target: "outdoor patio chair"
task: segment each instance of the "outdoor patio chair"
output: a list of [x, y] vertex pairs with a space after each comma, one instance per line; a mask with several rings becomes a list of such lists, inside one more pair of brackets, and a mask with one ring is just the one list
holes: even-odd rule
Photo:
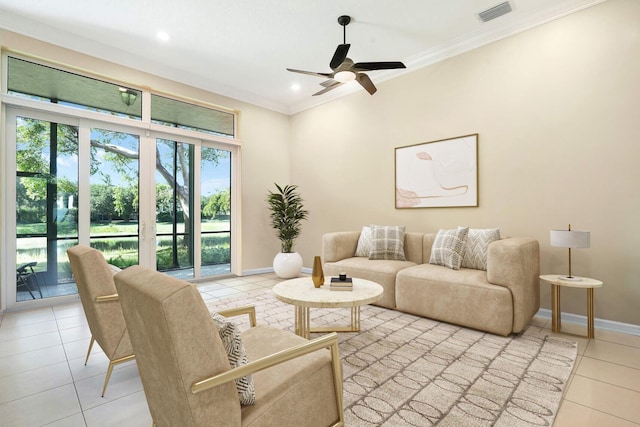
[[[255, 326], [255, 308], [247, 307], [217, 312], [227, 317], [249, 312], [252, 326], [243, 331], [230, 348], [243, 345], [249, 362], [231, 369], [232, 355], [228, 356], [215, 323], [197, 288], [183, 281], [141, 266], [132, 266], [114, 276], [152, 419], [155, 426], [293, 426], [343, 426], [342, 376], [337, 337], [335, 332], [310, 341], [289, 332], [270, 326]], [[255, 388], [255, 403], [242, 406], [234, 379], [251, 375]]]
[[37, 264], [37, 262], [30, 262], [19, 266], [16, 270], [16, 285], [17, 289], [25, 287], [33, 299], [35, 299], [33, 292], [34, 290], [31, 285], [34, 285], [42, 299], [43, 297], [40, 284], [40, 280], [37, 274], [34, 270], [34, 268]]
[[115, 365], [134, 359], [133, 351], [113, 278], [115, 271], [106, 261], [100, 251], [84, 245], [77, 245], [67, 250], [69, 260], [90, 331], [92, 335], [85, 361], [86, 365], [94, 343], [97, 342], [109, 359], [109, 363], [101, 395], [104, 396], [112, 371]]

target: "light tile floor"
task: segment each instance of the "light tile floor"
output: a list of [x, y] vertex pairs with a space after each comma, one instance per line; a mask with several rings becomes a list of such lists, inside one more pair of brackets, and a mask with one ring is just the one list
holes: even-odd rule
[[[104, 399], [100, 395], [108, 360], [96, 345], [85, 367], [84, 360], [90, 337], [81, 304], [77, 303], [6, 314], [0, 318], [0, 425], [5, 426], [151, 426], [151, 421], [135, 362], [124, 363], [115, 368]], [[596, 330], [596, 339], [575, 338], [579, 343], [578, 357], [554, 426], [640, 426], [640, 337], [603, 330]], [[213, 300], [265, 288], [270, 288], [279, 281], [272, 273], [246, 277], [224, 279], [198, 286], [205, 300]], [[550, 332], [550, 319], [535, 317], [529, 327]], [[581, 327], [564, 323], [562, 327], [579, 334], [584, 332]]]

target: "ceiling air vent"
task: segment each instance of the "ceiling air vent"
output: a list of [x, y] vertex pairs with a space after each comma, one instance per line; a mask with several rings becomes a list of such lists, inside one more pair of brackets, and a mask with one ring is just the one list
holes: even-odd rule
[[511, 6], [508, 1], [497, 5], [479, 13], [478, 15], [482, 22], [487, 22], [494, 19], [504, 15], [512, 11]]

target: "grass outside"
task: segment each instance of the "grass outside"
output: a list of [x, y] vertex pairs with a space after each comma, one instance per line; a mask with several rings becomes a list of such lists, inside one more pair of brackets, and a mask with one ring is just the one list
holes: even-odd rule
[[[112, 222], [110, 223], [92, 223], [91, 228], [91, 236], [101, 236], [92, 238], [92, 244], [103, 253], [107, 261], [122, 268], [138, 263], [138, 238], [129, 236], [138, 234], [138, 222]], [[201, 222], [202, 238], [202, 265], [212, 265], [228, 263], [230, 256], [230, 220], [210, 220]], [[38, 261], [37, 271], [46, 268], [47, 252], [46, 246], [47, 242], [45, 237], [27, 237], [17, 239], [17, 266], [32, 261]], [[170, 244], [171, 236], [159, 236], [163, 234], [173, 234], [173, 223], [157, 223], [157, 259], [159, 271], [170, 267], [171, 251]], [[43, 234], [46, 229], [44, 224], [19, 224], [17, 228], [18, 234]], [[58, 253], [64, 254], [68, 248], [74, 245], [78, 240], [58, 240]], [[73, 237], [77, 236], [76, 230], [62, 227], [58, 227], [60, 237]], [[182, 243], [178, 250], [181, 265], [187, 265], [188, 252]], [[65, 255], [63, 259], [59, 259], [59, 271], [64, 276], [70, 275]], [[178, 224], [178, 233], [184, 232], [184, 224]], [[208, 232], [221, 232], [221, 234], [203, 234]], [[183, 237], [179, 235], [179, 242], [184, 241]]]
[[[138, 230], [138, 222], [129, 222], [116, 221], [107, 223], [91, 223], [91, 235], [103, 235], [107, 234], [124, 235], [137, 234]], [[216, 231], [230, 231], [230, 220], [209, 220], [201, 222], [201, 229], [203, 232]], [[32, 223], [28, 224], [17, 224], [17, 235], [32, 234], [46, 234], [46, 224], [42, 223]], [[58, 228], [58, 236], [72, 236], [77, 234], [77, 227], [71, 227], [67, 224], [61, 224]], [[167, 233], [171, 233], [173, 229], [173, 223], [162, 222], [157, 224], [157, 233], [162, 234]], [[184, 223], [178, 223], [177, 227], [179, 233], [184, 231]]]

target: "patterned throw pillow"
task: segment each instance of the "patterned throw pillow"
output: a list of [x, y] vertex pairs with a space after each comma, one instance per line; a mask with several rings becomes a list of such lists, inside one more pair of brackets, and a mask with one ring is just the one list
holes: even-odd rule
[[492, 242], [500, 239], [500, 233], [499, 229], [469, 229], [469, 231], [466, 242], [466, 246], [461, 267], [482, 270], [486, 270], [487, 266], [487, 259], [488, 245]]
[[406, 260], [404, 252], [404, 242], [405, 226], [383, 226], [371, 225], [371, 250], [369, 255], [369, 259], [374, 260]]
[[[248, 359], [242, 342], [239, 329], [236, 325], [217, 313], [211, 311], [211, 316], [217, 328], [224, 347], [226, 351], [231, 368], [235, 368], [248, 363]], [[251, 405], [255, 403], [256, 395], [254, 383], [251, 375], [235, 379], [236, 385], [241, 405]]]
[[432, 264], [445, 266], [452, 269], [459, 270], [461, 265], [464, 254], [466, 240], [469, 229], [466, 227], [458, 227], [457, 229], [447, 230], [439, 230], [433, 243], [429, 263]]
[[368, 226], [363, 226], [361, 233], [359, 237], [355, 254], [356, 257], [369, 257], [371, 249], [371, 228]]

